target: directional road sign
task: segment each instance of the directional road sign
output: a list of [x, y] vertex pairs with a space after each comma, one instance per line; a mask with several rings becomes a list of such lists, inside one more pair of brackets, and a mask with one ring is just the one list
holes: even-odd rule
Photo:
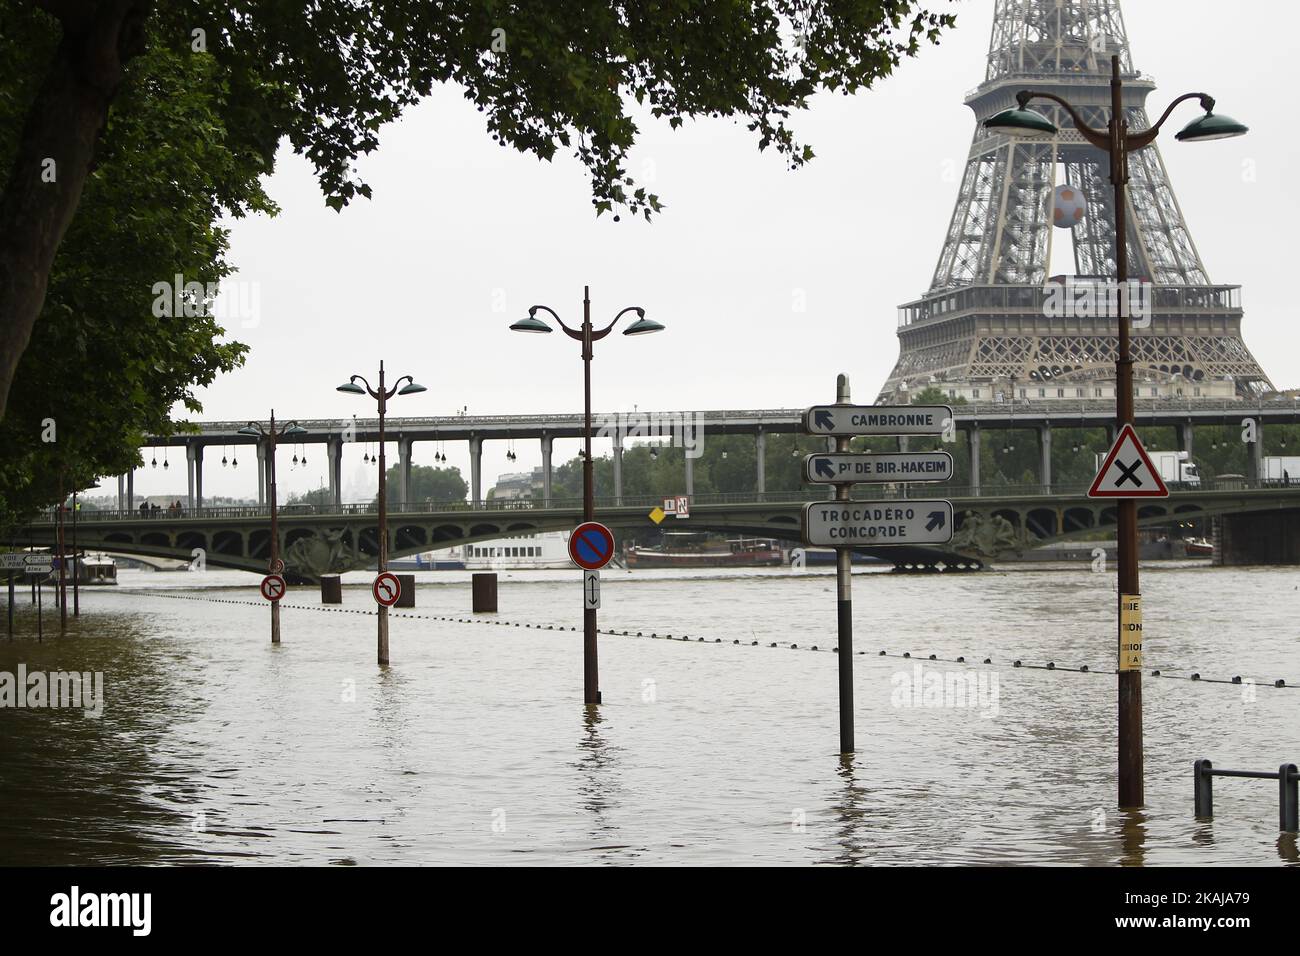
[[584, 584], [584, 609], [599, 609], [601, 605], [600, 598], [600, 572], [596, 570], [584, 570], [583, 580]]
[[264, 599], [273, 602], [278, 602], [285, 594], [287, 587], [285, 579], [280, 574], [267, 574], [260, 583], [260, 592]]
[[606, 565], [611, 560], [614, 550], [614, 540], [612, 532], [605, 526], [596, 522], [585, 522], [577, 527], [571, 535], [568, 544], [569, 555], [574, 564], [586, 570], [598, 570]]
[[812, 483], [842, 484], [876, 482], [937, 482], [950, 480], [953, 474], [953, 458], [948, 452], [925, 452], [921, 453], [844, 454], [814, 454], [806, 457], [804, 463], [804, 481]]
[[399, 600], [401, 593], [401, 583], [395, 574], [385, 571], [376, 577], [372, 585], [372, 593], [377, 603], [385, 607], [392, 607]]
[[0, 569], [7, 570], [12, 570], [24, 568], [26, 555], [27, 554], [19, 552], [0, 554]]
[[48, 573], [52, 571], [54, 566], [54, 556], [45, 554], [26, 554], [24, 558], [23, 566], [25, 571], [32, 574]]
[[953, 417], [950, 406], [872, 406], [826, 405], [811, 407], [805, 411], [803, 422], [805, 432], [813, 435], [844, 436], [874, 435], [879, 436], [939, 435], [945, 431], [945, 422]]
[[803, 542], [809, 546], [838, 547], [945, 544], [953, 537], [953, 515], [951, 501], [899, 499], [886, 501], [822, 501], [805, 504], [803, 512]]
[[1088, 493], [1089, 498], [1139, 498], [1168, 497], [1168, 489], [1141, 443], [1132, 426], [1125, 424], [1098, 472]]

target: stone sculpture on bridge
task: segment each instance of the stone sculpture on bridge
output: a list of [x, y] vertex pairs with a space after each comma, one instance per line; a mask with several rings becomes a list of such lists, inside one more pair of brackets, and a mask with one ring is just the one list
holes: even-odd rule
[[312, 537], [297, 537], [284, 551], [283, 557], [288, 571], [301, 578], [315, 580], [326, 574], [336, 574], [364, 567], [367, 562], [365, 557], [358, 552], [355, 546], [349, 547], [344, 540], [347, 529], [318, 529]]

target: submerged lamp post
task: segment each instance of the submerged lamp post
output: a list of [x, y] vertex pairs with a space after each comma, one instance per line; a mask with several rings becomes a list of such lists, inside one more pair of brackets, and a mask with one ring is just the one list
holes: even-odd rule
[[[407, 395], [427, 391], [425, 387], [416, 383], [410, 375], [399, 378], [391, 388], [386, 388], [384, 364], [380, 361], [377, 389], [372, 387], [362, 375], [352, 375], [347, 383], [337, 387], [337, 391], [351, 394], [368, 395], [377, 401], [379, 426], [378, 481], [379, 516], [378, 521], [378, 573], [383, 574], [387, 569], [387, 522], [385, 444], [385, 419], [387, 402], [396, 395]], [[380, 603], [378, 610], [378, 662], [381, 667], [389, 664], [388, 607]]]
[[[584, 522], [594, 521], [593, 467], [591, 445], [591, 366], [594, 342], [607, 336], [624, 315], [630, 312], [636, 313], [638, 319], [622, 331], [624, 335], [640, 335], [662, 331], [664, 326], [645, 317], [645, 309], [633, 305], [620, 311], [609, 325], [596, 331], [592, 326], [589, 287], [584, 287], [583, 323], [576, 329], [566, 325], [555, 311], [544, 305], [531, 306], [528, 317], [510, 325], [512, 331], [535, 333], [551, 333], [553, 328], [536, 316], [539, 311], [549, 313], [567, 336], [581, 342], [584, 374], [584, 443], [583, 466], [584, 498]], [[600, 703], [597, 650], [597, 610], [584, 608], [584, 702], [589, 705]]]
[[[1214, 113], [1215, 99], [1203, 93], [1187, 93], [1175, 99], [1151, 128], [1131, 132], [1124, 111], [1119, 56], [1111, 57], [1112, 72], [1110, 117], [1107, 129], [1090, 128], [1071, 104], [1055, 94], [1025, 90], [1016, 94], [1018, 108], [1006, 110], [986, 120], [984, 127], [1022, 138], [1056, 137], [1059, 129], [1047, 117], [1027, 107], [1034, 98], [1050, 100], [1060, 105], [1069, 116], [1074, 127], [1087, 142], [1108, 153], [1114, 193], [1117, 297], [1119, 306], [1116, 399], [1117, 429], [1134, 424], [1133, 372], [1130, 345], [1131, 325], [1127, 287], [1128, 278], [1126, 185], [1129, 178], [1128, 156], [1151, 145], [1175, 107], [1184, 101], [1196, 98], [1205, 112], [1175, 135], [1179, 141], [1200, 141], [1242, 136], [1249, 128], [1227, 117]], [[1122, 670], [1118, 675], [1118, 791], [1120, 808], [1137, 808], [1144, 805], [1141, 670]], [[1139, 595], [1136, 500], [1126, 497], [1118, 500], [1118, 596]]]
[[[306, 434], [307, 430], [294, 421], [277, 427], [273, 409], [271, 409], [269, 426], [265, 427], [259, 422], [252, 421], [238, 430], [240, 434], [266, 440], [268, 448], [267, 491], [270, 508], [271, 539], [268, 569], [271, 574], [281, 573], [282, 567], [279, 556], [278, 515], [275, 469], [277, 439], [282, 436]], [[279, 600], [271, 601], [271, 640], [273, 644], [280, 644], [280, 613]]]

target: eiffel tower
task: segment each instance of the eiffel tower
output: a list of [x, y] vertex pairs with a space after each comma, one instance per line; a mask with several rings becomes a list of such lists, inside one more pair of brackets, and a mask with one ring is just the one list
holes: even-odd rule
[[[985, 81], [964, 100], [978, 120], [957, 200], [928, 293], [899, 309], [900, 358], [876, 401], [899, 404], [929, 385], [972, 401], [1022, 399], [1039, 402], [1114, 397], [1117, 324], [1115, 318], [1083, 315], [1063, 318], [1050, 308], [1049, 265], [1053, 240], [1072, 239], [1077, 283], [1115, 277], [1114, 202], [1107, 155], [1084, 141], [1060, 106], [1042, 99], [1032, 104], [1061, 131], [1051, 139], [1025, 139], [984, 130], [983, 120], [1015, 105], [1015, 94], [1022, 88], [1055, 93], [1073, 103], [1086, 123], [1104, 129], [1109, 116], [1111, 55], [1119, 54], [1129, 129], [1149, 128], [1145, 100], [1156, 84], [1134, 70], [1119, 0], [996, 0]], [[1184, 220], [1156, 145], [1130, 155], [1128, 230], [1129, 276], [1149, 284], [1149, 328], [1133, 330], [1134, 383], [1141, 397], [1245, 399], [1273, 388], [1242, 340], [1240, 286], [1212, 284]], [[1076, 190], [1086, 204], [1083, 219], [1068, 230], [1053, 225], [1058, 179], [1063, 190]]]

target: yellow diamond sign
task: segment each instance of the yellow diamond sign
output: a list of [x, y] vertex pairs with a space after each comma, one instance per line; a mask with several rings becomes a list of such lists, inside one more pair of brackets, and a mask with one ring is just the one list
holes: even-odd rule
[[666, 516], [666, 514], [662, 508], [657, 506], [649, 513], [649, 517], [654, 523], [659, 524]]

